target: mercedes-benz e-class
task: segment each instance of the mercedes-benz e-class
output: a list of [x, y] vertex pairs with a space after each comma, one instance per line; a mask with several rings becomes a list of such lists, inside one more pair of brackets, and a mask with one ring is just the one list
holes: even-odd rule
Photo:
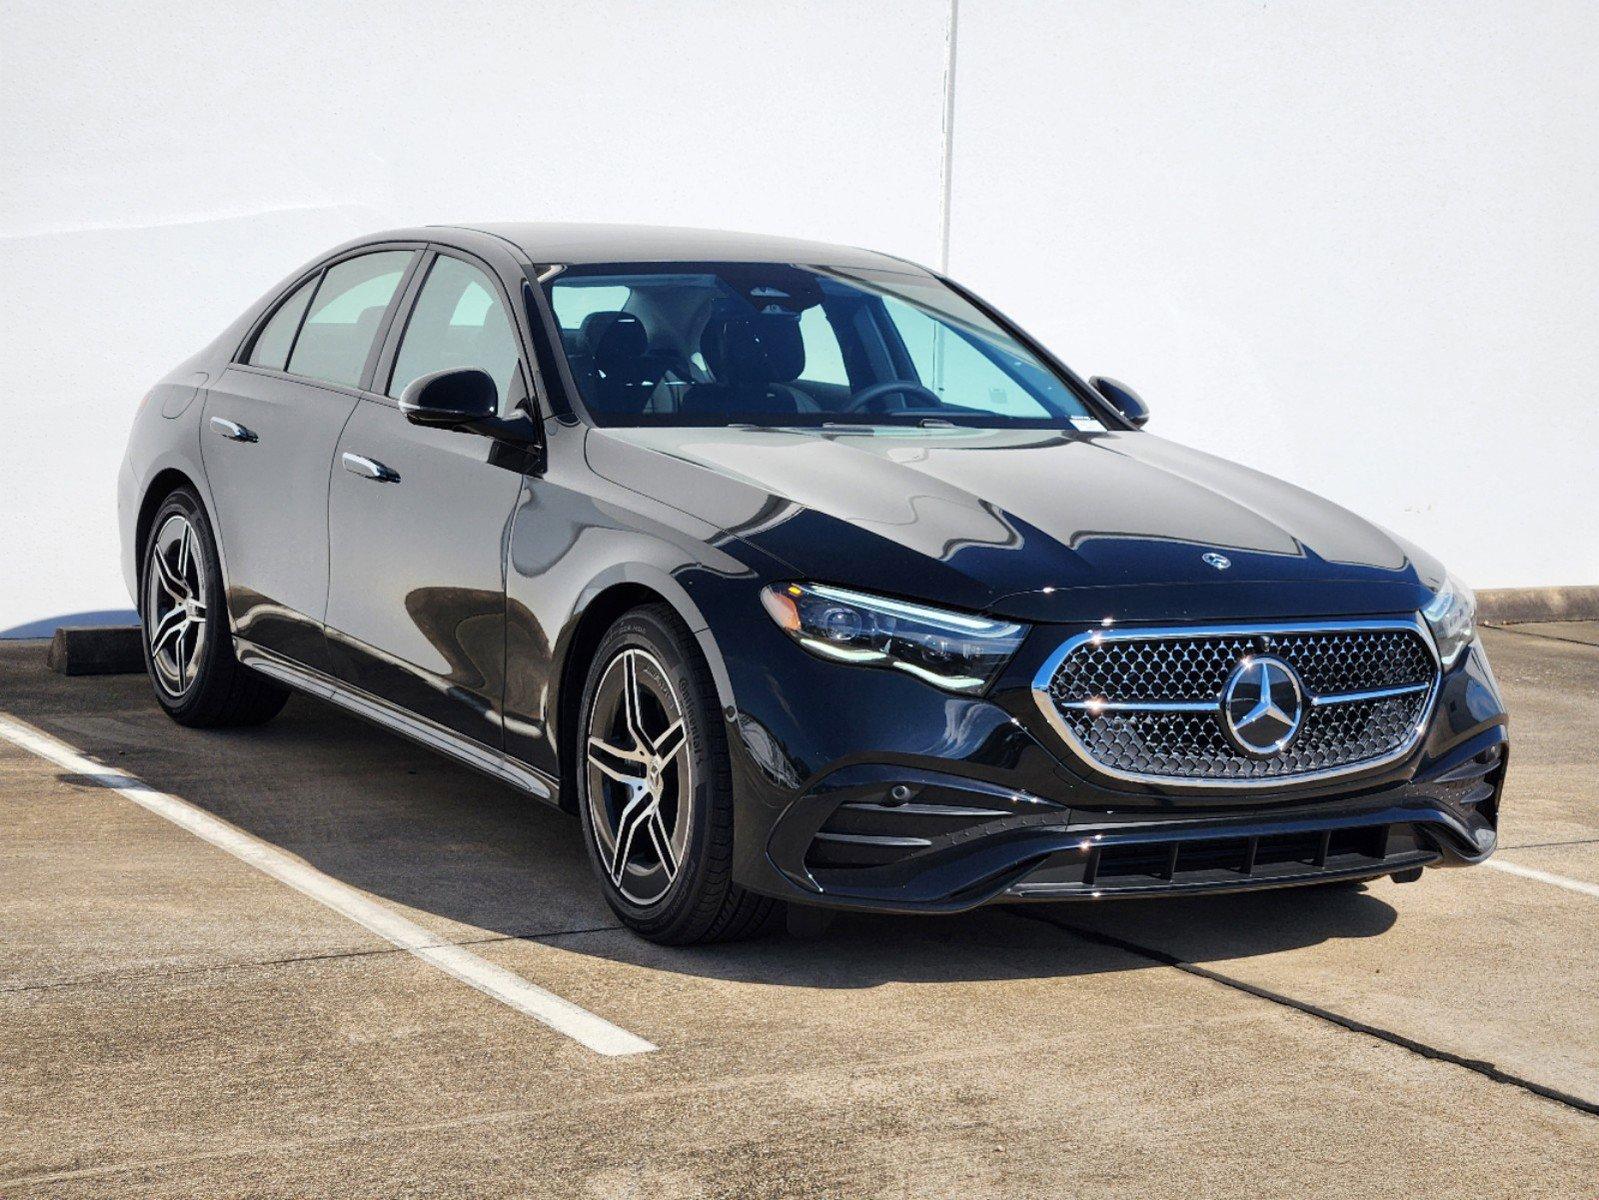
[[1418, 875], [1422, 867], [1473, 864], [1491, 854], [1507, 757], [1506, 714], [1474, 627], [1472, 594], [1423, 551], [1298, 487], [1145, 432], [1147, 409], [1133, 390], [1108, 378], [1082, 379], [984, 301], [938, 274], [885, 254], [782, 239], [662, 229], [509, 225], [412, 229], [355, 240], [293, 273], [148, 394], [136, 418], [119, 485], [126, 577], [138, 604], [156, 697], [180, 723], [240, 726], [272, 717], [292, 687], [344, 706], [576, 814], [604, 897], [630, 928], [665, 943], [736, 937], [764, 926], [778, 904], [943, 913], [992, 902], [1184, 894]]

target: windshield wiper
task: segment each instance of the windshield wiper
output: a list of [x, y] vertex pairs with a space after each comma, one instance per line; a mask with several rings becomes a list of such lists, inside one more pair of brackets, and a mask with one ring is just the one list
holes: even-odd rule
[[851, 422], [825, 421], [821, 422], [819, 427], [826, 429], [916, 428], [942, 429], [947, 428], [959, 428], [956, 423], [940, 417], [922, 417], [912, 423], [892, 420]]

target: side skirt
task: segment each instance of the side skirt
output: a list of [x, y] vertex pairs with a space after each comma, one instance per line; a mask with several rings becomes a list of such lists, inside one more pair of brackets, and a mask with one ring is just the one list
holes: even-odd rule
[[558, 804], [558, 781], [543, 772], [507, 757], [502, 753], [402, 709], [363, 690], [278, 655], [235, 636], [234, 645], [237, 661], [294, 689], [334, 703], [374, 723], [457, 760], [552, 805]]

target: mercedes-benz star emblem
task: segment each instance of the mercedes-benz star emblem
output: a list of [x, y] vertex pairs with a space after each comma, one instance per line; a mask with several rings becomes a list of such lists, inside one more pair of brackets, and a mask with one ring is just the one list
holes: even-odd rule
[[1260, 758], [1269, 757], [1287, 748], [1299, 731], [1304, 716], [1305, 698], [1298, 676], [1289, 664], [1277, 657], [1257, 656], [1240, 662], [1229, 678], [1222, 696], [1222, 724], [1234, 743], [1246, 754]]
[[1224, 555], [1216, 552], [1206, 552], [1202, 557], [1202, 561], [1219, 571], [1223, 571], [1229, 568], [1231, 564], [1230, 559]]

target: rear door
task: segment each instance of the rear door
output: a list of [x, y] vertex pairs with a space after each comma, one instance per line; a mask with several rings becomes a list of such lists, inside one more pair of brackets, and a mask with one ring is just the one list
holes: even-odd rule
[[322, 627], [327, 595], [327, 502], [329, 473], [339, 434], [355, 409], [403, 280], [419, 251], [416, 247], [366, 250], [328, 264], [295, 287], [247, 343], [239, 361], [230, 365], [209, 389], [201, 427], [201, 456], [214, 503], [227, 580], [227, 602], [235, 634], [252, 643], [324, 672], [330, 669]]
[[397, 320], [371, 392], [356, 405], [338, 445], [329, 493], [330, 569], [327, 634], [338, 675], [372, 695], [498, 752], [502, 744], [506, 614], [505, 559], [510, 524], [522, 485], [524, 453], [478, 434], [411, 425], [399, 411], [396, 399], [414, 378], [445, 368], [479, 367], [495, 379], [502, 416], [526, 401], [528, 375], [508, 293], [483, 263], [452, 251], [430, 253]]

